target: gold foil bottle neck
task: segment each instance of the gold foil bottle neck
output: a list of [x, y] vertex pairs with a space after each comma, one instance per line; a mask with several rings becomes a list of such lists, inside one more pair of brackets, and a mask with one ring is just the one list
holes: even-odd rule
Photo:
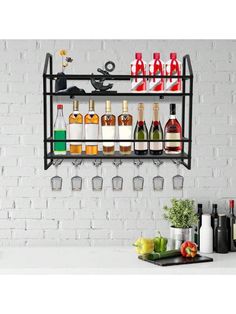
[[108, 113], [112, 112], [111, 111], [111, 101], [110, 100], [106, 100], [105, 107], [105, 111]]
[[127, 100], [123, 100], [122, 107], [123, 114], [124, 112], [127, 113], [128, 111], [128, 101]]
[[153, 110], [159, 110], [160, 107], [158, 103], [153, 103]]
[[144, 104], [143, 103], [139, 103], [138, 108], [138, 110], [144, 110]]
[[89, 111], [95, 111], [95, 103], [93, 99], [90, 99], [89, 102]]
[[73, 100], [73, 111], [79, 111], [79, 101], [77, 100]]

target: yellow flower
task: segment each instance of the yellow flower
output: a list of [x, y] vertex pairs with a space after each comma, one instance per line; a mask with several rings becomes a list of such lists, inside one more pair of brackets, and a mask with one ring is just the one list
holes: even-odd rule
[[66, 56], [67, 55], [67, 51], [65, 49], [61, 49], [59, 52], [59, 55], [62, 56]]

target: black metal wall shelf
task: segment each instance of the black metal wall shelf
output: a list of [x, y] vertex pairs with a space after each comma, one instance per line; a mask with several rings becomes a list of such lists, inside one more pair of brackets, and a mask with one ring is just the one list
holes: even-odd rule
[[[134, 93], [130, 92], [106, 93], [96, 94], [98, 93], [75, 94], [69, 95], [65, 93], [55, 93], [53, 87], [54, 80], [59, 76], [53, 73], [53, 58], [51, 54], [47, 53], [46, 56], [43, 75], [43, 93], [44, 125], [44, 169], [46, 170], [53, 164], [53, 160], [60, 159], [64, 160], [79, 159], [125, 159], [129, 160], [136, 159], [151, 160], [149, 159], [181, 160], [181, 162], [187, 169], [191, 169], [192, 126], [193, 94], [193, 74], [191, 62], [189, 55], [185, 55], [183, 58], [183, 75], [179, 76], [168, 76], [164, 75], [160, 76], [153, 76], [159, 78], [180, 78], [182, 81], [182, 93]], [[84, 97], [100, 97], [104, 96], [115, 97], [123, 96], [128, 97], [158, 97], [163, 99], [165, 97], [180, 97], [182, 100], [182, 115], [181, 119], [183, 139], [177, 141], [182, 143], [182, 153], [177, 155], [172, 154], [152, 155], [137, 155], [133, 153], [126, 155], [121, 154], [117, 151], [112, 155], [104, 155], [101, 151], [96, 155], [86, 155], [84, 152], [80, 155], [71, 155], [68, 151], [66, 155], [55, 155], [53, 152], [53, 142], [94, 142], [94, 140], [86, 140], [82, 139], [76, 140], [53, 140], [53, 124], [54, 120], [53, 113], [53, 105], [55, 97], [62, 97], [60, 96], [75, 97], [73, 96]], [[150, 79], [154, 77], [148, 75], [142, 76], [120, 75], [110, 75], [106, 77], [107, 80], [128, 81], [134, 77]], [[92, 76], [96, 78], [105, 77], [101, 75], [81, 74], [82, 75], [65, 74], [65, 78], [68, 80], [90, 80]], [[114, 140], [115, 143], [122, 142], [135, 142], [135, 140], [124, 140]], [[159, 140], [159, 142], [176, 142], [176, 140], [166, 140]], [[188, 101], [188, 115], [186, 115], [186, 98]], [[101, 143], [107, 141], [99, 139], [95, 141]], [[145, 140], [145, 142], [155, 142], [152, 140]], [[189, 81], [187, 91], [187, 81]], [[186, 128], [186, 120], [188, 124]], [[189, 135], [186, 137], [186, 132]]]

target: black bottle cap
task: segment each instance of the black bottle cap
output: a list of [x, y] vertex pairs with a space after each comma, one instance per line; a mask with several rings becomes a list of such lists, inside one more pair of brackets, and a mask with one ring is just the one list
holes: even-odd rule
[[176, 104], [172, 103], [170, 105], [170, 115], [175, 115], [176, 113]]
[[202, 204], [199, 204], [197, 205], [198, 209], [198, 213], [201, 214], [202, 214], [202, 208], [203, 208]]
[[217, 215], [217, 204], [212, 204], [212, 213], [216, 213]]

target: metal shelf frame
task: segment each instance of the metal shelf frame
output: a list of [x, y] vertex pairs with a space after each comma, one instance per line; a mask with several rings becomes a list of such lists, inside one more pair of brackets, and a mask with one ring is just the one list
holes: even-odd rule
[[[112, 75], [106, 76], [106, 80], [128, 81], [132, 78], [136, 77], [149, 79], [154, 77], [159, 78], [180, 78], [182, 81], [182, 92], [178, 93], [133, 93], [119, 92], [115, 94], [109, 93], [103, 93], [99, 94], [93, 93], [67, 95], [66, 93], [62, 94], [58, 94], [54, 92], [53, 85], [54, 81], [58, 76], [57, 74], [53, 74], [53, 56], [49, 53], [46, 54], [43, 75], [43, 113], [44, 125], [43, 129], [44, 137], [44, 169], [46, 170], [52, 165], [54, 160], [60, 159], [64, 160], [79, 159], [87, 160], [88, 159], [125, 159], [129, 160], [136, 159], [148, 160], [152, 159], [179, 160], [181, 164], [190, 170], [191, 169], [192, 147], [192, 127], [193, 105], [193, 72], [190, 57], [188, 54], [183, 57], [183, 75], [179, 76], [168, 76], [164, 75], [160, 76], [151, 76], [147, 75], [143, 76], [119, 75]], [[171, 154], [153, 155], [149, 154], [145, 155], [135, 155], [133, 151], [130, 155], [124, 155], [117, 151], [112, 155], [104, 155], [101, 151], [96, 155], [85, 155], [84, 151], [81, 155], [71, 155], [68, 151], [66, 155], [55, 155], [53, 152], [53, 142], [94, 142], [94, 139], [60, 140], [53, 140], [53, 124], [54, 120], [53, 113], [54, 98], [58, 96], [69, 97], [79, 96], [81, 97], [99, 97], [103, 96], [116, 97], [122, 96], [131, 97], [148, 97], [152, 96], [161, 98], [168, 97], [180, 97], [182, 100], [182, 115], [181, 119], [182, 131], [183, 138], [177, 142], [182, 142], [182, 150], [181, 154]], [[65, 74], [66, 80], [90, 80], [92, 76], [96, 78], [105, 77], [101, 75], [83, 74], [76, 75], [72, 74]], [[128, 142], [135, 143], [135, 140], [124, 140], [112, 140], [116, 143], [123, 142]], [[107, 140], [97, 139], [96, 143], [111, 142], [111, 140]], [[176, 142], [176, 140], [165, 140], [163, 139], [158, 142]], [[157, 142], [154, 140], [143, 140], [143, 142]], [[186, 114], [186, 105], [188, 105], [188, 114]], [[186, 127], [186, 122], [188, 122], [188, 126]], [[188, 103], [185, 102], [187, 98]], [[187, 87], [187, 81], [189, 82]]]

